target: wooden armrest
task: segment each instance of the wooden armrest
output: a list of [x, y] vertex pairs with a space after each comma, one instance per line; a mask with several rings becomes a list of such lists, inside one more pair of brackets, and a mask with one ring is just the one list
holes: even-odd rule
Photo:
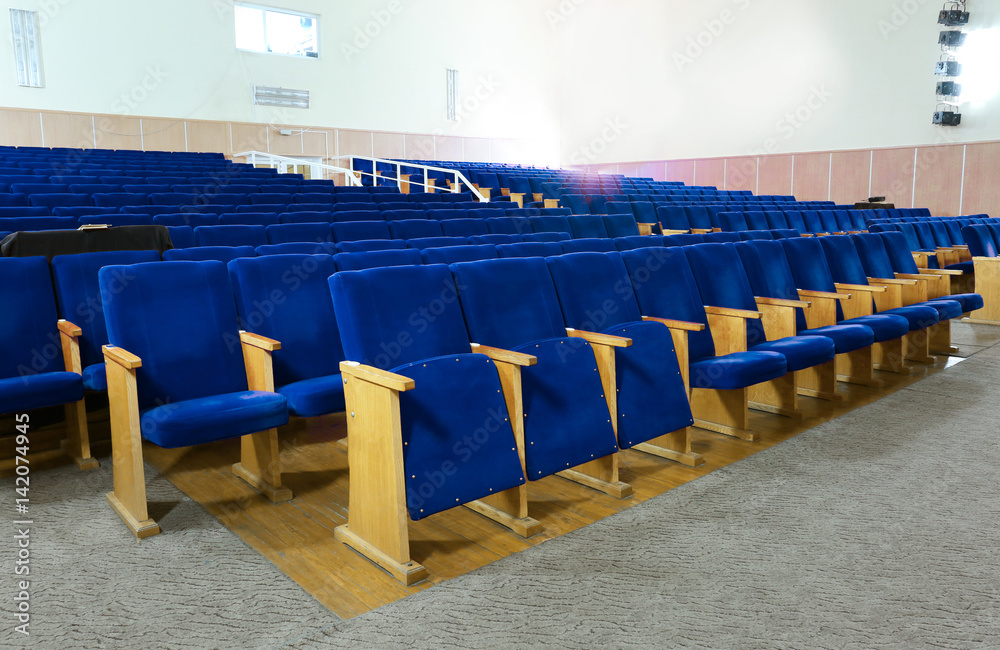
[[64, 319], [57, 320], [57, 326], [60, 333], [73, 338], [78, 337], [82, 335], [82, 330], [80, 327], [69, 321]]
[[661, 229], [661, 234], [666, 235], [689, 234], [693, 231], [685, 230], [681, 230]]
[[705, 331], [705, 325], [701, 323], [697, 323], [647, 316], [642, 316], [643, 321], [658, 322], [672, 329], [688, 331]]
[[917, 280], [901, 278], [896, 278], [889, 279], [885, 278], [868, 278], [869, 283], [873, 284], [892, 285], [896, 285], [911, 286], [917, 284]]
[[495, 362], [500, 362], [520, 366], [534, 366], [537, 362], [537, 358], [532, 355], [483, 345], [476, 343], [471, 343], [472, 352], [483, 354], [487, 356]]
[[281, 343], [275, 340], [256, 334], [244, 331], [240, 331], [241, 342], [246, 345], [270, 352], [281, 349]]
[[872, 293], [881, 293], [887, 290], [886, 286], [881, 286], [859, 285], [851, 284], [835, 283], [835, 287], [839, 290], [854, 291], [864, 291]]
[[122, 348], [109, 345], [106, 345], [102, 348], [106, 362], [113, 362], [122, 367], [129, 370], [135, 369], [141, 367], [142, 363], [139, 357]]
[[956, 269], [926, 269], [922, 268], [917, 270], [920, 274], [929, 275], [964, 275], [963, 271]]
[[748, 319], [759, 319], [762, 317], [762, 313], [758, 311], [751, 311], [707, 305], [704, 308], [707, 314], [726, 316]]
[[582, 339], [593, 345], [602, 345], [612, 347], [630, 347], [633, 341], [629, 338], [592, 332], [570, 328], [566, 328], [568, 336]]
[[340, 366], [341, 374], [355, 378], [362, 381], [400, 392], [410, 390], [415, 387], [415, 382], [410, 378], [351, 361], [341, 361]]
[[810, 290], [798, 289], [799, 297], [806, 298], [827, 299], [840, 300], [844, 301], [849, 300], [851, 296], [848, 294], [835, 293]]
[[652, 235], [653, 223], [638, 222], [637, 225], [640, 235]]
[[917, 281], [929, 281], [934, 278], [932, 278], [927, 275], [911, 274], [896, 273], [895, 276], [899, 279], [905, 279]]
[[810, 307], [811, 303], [807, 301], [783, 299], [757, 296], [755, 299], [758, 305], [767, 305], [781, 307], [802, 308], [806, 308]]

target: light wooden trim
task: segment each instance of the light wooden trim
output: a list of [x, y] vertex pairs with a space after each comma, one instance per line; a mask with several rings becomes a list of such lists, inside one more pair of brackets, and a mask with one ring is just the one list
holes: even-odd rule
[[[724, 312], [708, 312], [708, 323], [715, 345], [717, 357], [733, 353], [747, 351], [747, 343], [746, 318], [738, 314], [744, 310], [724, 310]], [[763, 315], [758, 312], [749, 312], [756, 314], [758, 319]]]
[[240, 331], [240, 338], [244, 346], [251, 346], [269, 352], [275, 351], [281, 349], [281, 343], [275, 340], [256, 334], [244, 331]]
[[476, 343], [471, 343], [472, 352], [483, 354], [487, 356], [495, 362], [511, 364], [518, 366], [534, 366], [537, 362], [537, 357], [528, 354], [501, 349]]
[[74, 338], [76, 338], [82, 335], [82, 330], [80, 327], [69, 321], [64, 319], [57, 320], [57, 326], [61, 334]]
[[892, 279], [868, 277], [867, 280], [872, 284], [909, 286], [916, 285], [917, 281], [913, 279], [902, 278], [897, 275], [897, 277]]
[[642, 321], [656, 322], [660, 323], [672, 329], [687, 331], [705, 331], [705, 325], [701, 323], [697, 323], [647, 316], [642, 316]]
[[811, 303], [807, 301], [782, 299], [778, 298], [765, 297], [756, 295], [755, 300], [758, 305], [766, 305], [780, 307], [802, 308], [804, 309], [810, 307]]
[[106, 362], [112, 362], [126, 369], [131, 370], [141, 367], [142, 363], [141, 359], [137, 356], [120, 347], [107, 345], [102, 348]]
[[878, 286], [862, 285], [839, 283], [834, 284], [838, 290], [853, 291], [862, 291], [872, 293], [881, 293], [887, 290], [887, 286]]
[[801, 289], [797, 289], [799, 296], [803, 298], [840, 300], [844, 301], [852, 299], [850, 294], [825, 292]]
[[[963, 271], [956, 269], [936, 269], [918, 268], [918, 272], [921, 274], [932, 275], [953, 275], [957, 276], [964, 275]], [[990, 258], [982, 258], [986, 260]]]
[[761, 303], [762, 323], [767, 340], [772, 341], [794, 336], [797, 334], [795, 305], [773, 304]]
[[415, 382], [410, 378], [351, 361], [342, 361], [340, 365], [341, 374], [355, 378], [381, 387], [400, 392], [404, 392], [415, 388]]
[[410, 559], [401, 426], [398, 385], [410, 390], [415, 385], [413, 381], [352, 362], [341, 362], [341, 369], [345, 387], [349, 444], [348, 451], [351, 480], [349, 498], [348, 524], [335, 529], [335, 537], [388, 571], [403, 584], [410, 585], [427, 577], [426, 569]]
[[[661, 227], [661, 234], [666, 235], [692, 234], [690, 230], [684, 230], [662, 229]], [[640, 233], [643, 234], [651, 234], [651, 227], [650, 229], [650, 233]], [[653, 224], [649, 224], [650, 226]]]
[[103, 349], [106, 361], [112, 442], [113, 474], [114, 491], [107, 494], [107, 500], [138, 539], [160, 533], [159, 525], [148, 517], [143, 464], [141, 431], [136, 376], [136, 370], [141, 364], [138, 358], [119, 348], [104, 345]]
[[709, 305], [703, 306], [708, 315], [726, 316], [744, 319], [760, 319], [763, 314], [759, 311], [753, 311], [736, 309]]
[[574, 338], [580, 338], [595, 346], [619, 347], [623, 348], [632, 346], [632, 340], [629, 338], [592, 332], [570, 328], [566, 328], [567, 335]]
[[637, 222], [638, 231], [641, 236], [648, 236], [653, 234], [653, 223]]

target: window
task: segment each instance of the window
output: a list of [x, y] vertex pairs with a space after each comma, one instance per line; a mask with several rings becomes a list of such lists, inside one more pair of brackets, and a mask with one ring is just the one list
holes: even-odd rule
[[35, 87], [42, 87], [41, 63], [39, 54], [36, 12], [26, 10], [10, 9], [11, 29], [17, 78], [17, 83], [22, 86]]
[[235, 11], [236, 45], [238, 49], [252, 51], [314, 58], [318, 57], [318, 20], [316, 16], [248, 5], [236, 4]]

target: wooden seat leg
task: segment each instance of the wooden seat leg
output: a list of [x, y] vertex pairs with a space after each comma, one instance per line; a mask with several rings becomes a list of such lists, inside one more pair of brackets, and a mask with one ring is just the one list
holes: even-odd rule
[[348, 523], [335, 529], [335, 539], [345, 544], [387, 571], [398, 580], [408, 586], [425, 579], [428, 574], [423, 566], [410, 559], [399, 403], [399, 391], [413, 388], [413, 381], [388, 373], [383, 375], [409, 381], [394, 386], [389, 382], [372, 383], [380, 380], [381, 373], [354, 372], [365, 367], [343, 361], [341, 368], [345, 389], [348, 428], [351, 441], [348, 451], [351, 480], [349, 499]]
[[850, 352], [838, 354], [835, 359], [837, 380], [846, 383], [876, 387], [883, 387], [884, 381], [874, 377], [874, 345]]
[[632, 449], [677, 462], [689, 467], [698, 467], [705, 464], [705, 458], [698, 454], [691, 451], [691, 427], [681, 429], [653, 439], [647, 442], [634, 445]]
[[[527, 485], [523, 484], [493, 495], [465, 504], [470, 509], [506, 527], [520, 536], [526, 538], [536, 535], [543, 529], [542, 524], [528, 515]], [[494, 363], [498, 373], [513, 431], [523, 472], [526, 476], [525, 457], [523, 403], [520, 366], [493, 357]]]
[[264, 431], [241, 437], [241, 461], [232, 466], [233, 473], [270, 499], [274, 503], [282, 503], [293, 499], [292, 491], [281, 485], [281, 469], [277, 428]]
[[67, 438], [62, 444], [63, 452], [75, 462], [80, 470], [89, 470], [99, 467], [99, 462], [92, 457], [90, 445], [86, 409], [84, 399], [74, 403], [66, 404], [64, 409], [67, 426]]
[[[576, 482], [619, 499], [633, 495], [633, 488], [629, 484], [619, 481], [618, 462], [618, 453], [602, 457], [570, 469], [558, 472], [557, 476]], [[618, 418], [615, 346], [602, 344], [590, 340], [595, 357], [610, 416], [610, 420], [617, 440]], [[570, 336], [586, 337], [587, 333], [574, 330], [567, 330]]]
[[112, 440], [113, 475], [114, 490], [106, 495], [107, 501], [139, 540], [160, 533], [159, 525], [148, 516], [143, 463], [142, 446], [135, 371], [141, 364], [139, 358], [121, 351], [112, 356], [105, 345]]
[[800, 419], [804, 416], [798, 408], [798, 391], [795, 372], [787, 372], [784, 376], [749, 387], [748, 398], [748, 407], [757, 410], [772, 413], [795, 419]]
[[959, 352], [959, 348], [952, 345], [951, 338], [951, 319], [945, 319], [928, 329], [929, 335], [929, 349], [932, 354], [945, 355], [951, 355]]
[[749, 429], [748, 396], [748, 388], [724, 390], [694, 388], [691, 392], [691, 405], [695, 423], [697, 427], [749, 441], [757, 441], [757, 435]]
[[904, 360], [920, 363], [934, 363], [938, 360], [929, 354], [930, 348], [930, 336], [928, 328], [912, 331], [903, 337]]
[[902, 337], [897, 339], [881, 342], [876, 342], [872, 347], [873, 356], [872, 354], [873, 368], [878, 370], [902, 374], [912, 374], [913, 368], [905, 364], [904, 345], [904, 341]]
[[797, 371], [796, 376], [798, 395], [813, 397], [830, 401], [843, 401], [843, 396], [837, 393], [836, 386], [837, 380], [836, 359], [820, 365]]

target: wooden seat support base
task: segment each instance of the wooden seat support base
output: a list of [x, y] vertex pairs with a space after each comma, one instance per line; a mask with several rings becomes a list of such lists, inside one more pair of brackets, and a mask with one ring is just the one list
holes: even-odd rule
[[404, 585], [411, 586], [428, 578], [428, 572], [424, 566], [410, 560], [401, 562], [354, 533], [347, 524], [334, 529], [334, 539], [344, 544], [382, 568]]
[[788, 372], [783, 376], [773, 380], [750, 386], [748, 392], [748, 407], [760, 411], [768, 412], [794, 419], [802, 419], [803, 415], [798, 408], [798, 389], [796, 383], [796, 373]]
[[639, 451], [673, 461], [689, 467], [698, 467], [705, 464], [705, 459], [701, 455], [691, 451], [690, 434], [690, 426], [640, 444], [634, 445], [631, 449]]
[[719, 390], [693, 388], [691, 392], [691, 405], [696, 427], [749, 441], [757, 441], [758, 435], [749, 430], [748, 400], [748, 389]]

